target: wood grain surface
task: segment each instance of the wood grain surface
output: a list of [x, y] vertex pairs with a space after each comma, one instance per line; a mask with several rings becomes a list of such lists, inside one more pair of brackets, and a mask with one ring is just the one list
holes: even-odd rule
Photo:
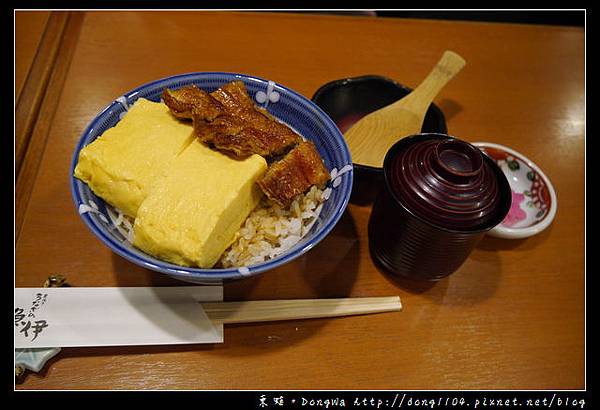
[[65, 275], [72, 286], [168, 286], [182, 283], [135, 266], [104, 247], [80, 221], [69, 190], [69, 167], [75, 145], [88, 122], [116, 97], [144, 83], [167, 76], [194, 71], [230, 71], [256, 75], [285, 85], [310, 98], [320, 85], [330, 80], [366, 74], [385, 75], [414, 88], [447, 48], [466, 58], [467, 65], [435, 100], [447, 117], [449, 133], [469, 141], [489, 141], [511, 146], [536, 162], [553, 181], [558, 197], [558, 212], [551, 227], [539, 235], [519, 241], [484, 238], [458, 272], [436, 283], [407, 283], [378, 271], [369, 256], [367, 234], [370, 206], [351, 204], [334, 230], [314, 249], [293, 262], [253, 278], [225, 285], [225, 300], [244, 300], [387, 296], [400, 295], [404, 311], [367, 316], [226, 325], [224, 344], [200, 346], [67, 348], [51, 361], [40, 374], [30, 374], [17, 389], [572, 389], [585, 387], [584, 158], [585, 154], [584, 81], [584, 31], [578, 28], [291, 14], [203, 12], [85, 12], [47, 137], [28, 201], [16, 205], [23, 208], [23, 223], [16, 245], [15, 286], [37, 287], [53, 272]]
[[25, 81], [37, 52], [43, 36], [50, 13], [49, 11], [17, 11], [14, 13], [15, 33], [15, 101], [19, 99]]
[[[19, 134], [17, 126], [15, 138], [22, 143], [16, 145], [16, 167], [19, 171], [17, 175], [15, 194], [15, 235], [18, 240], [27, 204], [32, 190], [49, 132], [70, 64], [83, 19], [83, 13], [71, 12], [52, 16], [53, 21], [57, 20], [62, 22], [60, 47], [56, 47], [56, 61], [48, 71], [47, 85], [44, 89], [36, 108], [28, 108], [35, 120], [27, 126], [30, 130], [27, 136]], [[20, 101], [16, 111], [28, 103]], [[19, 146], [24, 147], [21, 156], [17, 154]], [[53, 24], [52, 29], [57, 30], [56, 24]], [[16, 117], [16, 124], [20, 120]], [[22, 142], [27, 139], [26, 145]], [[21, 168], [17, 165], [22, 162]]]
[[[40, 109], [46, 93], [62, 41], [63, 33], [67, 23], [68, 13], [64, 12], [57, 12], [47, 13], [45, 24], [40, 27], [44, 13], [40, 18], [38, 13], [32, 14], [28, 12], [17, 12], [15, 18], [17, 32], [15, 46], [15, 60], [24, 60], [30, 64], [24, 67], [24, 63], [15, 64], [15, 85], [18, 92], [15, 111], [15, 164], [17, 179], [20, 173], [23, 161], [28, 149], [31, 138], [32, 130], [39, 116]], [[37, 43], [33, 40], [25, 41], [19, 39], [23, 37], [31, 39], [32, 33], [37, 40], [35, 35], [40, 29], [42, 33]], [[26, 70], [26, 82], [23, 82], [24, 75], [21, 70]], [[32, 53], [34, 57], [29, 62], [29, 57]], [[31, 51], [26, 54], [22, 49]]]

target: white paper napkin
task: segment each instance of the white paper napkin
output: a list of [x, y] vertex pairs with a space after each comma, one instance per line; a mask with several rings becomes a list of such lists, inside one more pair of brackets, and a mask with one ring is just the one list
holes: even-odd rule
[[15, 288], [15, 319], [14, 336], [15, 348], [40, 348], [94, 346], [142, 345], [223, 343], [223, 326], [213, 324], [206, 315], [199, 301], [223, 301], [223, 286], [183, 286], [176, 287], [76, 288]]

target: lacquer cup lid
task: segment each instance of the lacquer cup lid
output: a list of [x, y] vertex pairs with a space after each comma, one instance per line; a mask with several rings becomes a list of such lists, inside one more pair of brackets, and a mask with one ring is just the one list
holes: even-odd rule
[[510, 206], [510, 190], [506, 178], [494, 162], [482, 154], [478, 148], [462, 140], [443, 134], [419, 134], [402, 139], [389, 150], [384, 161], [384, 174], [387, 185], [393, 195], [407, 211], [424, 221], [443, 229], [466, 232], [476, 232], [488, 230], [500, 223], [507, 213]]

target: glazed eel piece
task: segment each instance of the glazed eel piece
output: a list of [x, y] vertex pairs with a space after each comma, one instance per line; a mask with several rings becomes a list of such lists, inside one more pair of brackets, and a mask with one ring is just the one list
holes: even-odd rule
[[244, 156], [255, 154], [268, 158], [284, 154], [303, 139], [286, 126], [276, 121], [266, 110], [256, 107], [248, 95], [243, 82], [235, 81], [228, 84], [209, 94], [193, 85], [176, 90], [164, 89], [162, 96], [163, 100], [177, 118], [187, 118], [192, 119], [195, 133], [200, 140], [220, 150], [233, 152], [236, 156]]
[[258, 182], [259, 185], [267, 197], [285, 207], [289, 206], [295, 197], [304, 193], [313, 185], [321, 187], [329, 180], [330, 175], [313, 143], [308, 141], [303, 141], [295, 147], [279, 161], [272, 164], [268, 169], [265, 174]]

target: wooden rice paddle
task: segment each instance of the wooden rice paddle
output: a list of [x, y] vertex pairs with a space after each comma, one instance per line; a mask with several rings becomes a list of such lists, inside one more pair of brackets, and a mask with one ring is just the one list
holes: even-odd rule
[[445, 51], [441, 59], [421, 84], [410, 93], [396, 102], [371, 113], [361, 119], [343, 134], [349, 146], [352, 157], [354, 163], [376, 167], [381, 167], [386, 153], [393, 144], [402, 138], [420, 132], [426, 112], [435, 97], [444, 86], [463, 68], [466, 63], [462, 57], [451, 51]]
[[354, 298], [320, 299], [274, 300], [231, 302], [202, 302], [201, 304], [207, 315], [213, 321], [219, 323], [241, 323], [299, 319], [332, 317], [376, 313], [402, 310], [402, 305], [399, 296], [390, 297], [366, 297]]

